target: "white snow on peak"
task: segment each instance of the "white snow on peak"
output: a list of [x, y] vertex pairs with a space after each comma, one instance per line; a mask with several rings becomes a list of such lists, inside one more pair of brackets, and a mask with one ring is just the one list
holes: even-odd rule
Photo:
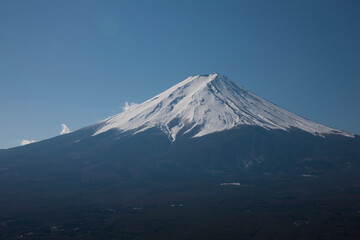
[[308, 120], [279, 107], [272, 103], [258, 96], [235, 84], [226, 77], [215, 73], [210, 75], [199, 75], [191, 76], [160, 94], [138, 105], [133, 106], [125, 111], [121, 113], [106, 119], [98, 123], [99, 127], [94, 135], [102, 133], [112, 129], [117, 129], [121, 131], [126, 131], [133, 130], [134, 134], [155, 127], [160, 128], [163, 132], [167, 134], [170, 140], [174, 141], [179, 134], [185, 134], [190, 133], [195, 137], [199, 137], [212, 133], [229, 129], [241, 125], [254, 125], [262, 127], [266, 129], [277, 129], [288, 130], [291, 128], [298, 128], [315, 135], [332, 134], [339, 134], [347, 136], [354, 136], [350, 134]]

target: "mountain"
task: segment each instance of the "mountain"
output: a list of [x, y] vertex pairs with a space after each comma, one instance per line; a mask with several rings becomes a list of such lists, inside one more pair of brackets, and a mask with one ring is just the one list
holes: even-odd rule
[[73, 132], [23, 146], [0, 151], [0, 239], [216, 239], [360, 239], [359, 215], [360, 201], [359, 191], [360, 181], [358, 173], [360, 169], [360, 137], [313, 122], [288, 111], [235, 84], [227, 78], [218, 74], [192, 76], [158, 95], [119, 114]]
[[288, 111], [250, 92], [234, 83], [226, 77], [217, 74], [192, 76], [154, 97], [140, 104], [132, 106], [123, 112], [92, 125], [73, 132], [42, 141], [0, 152], [0, 164], [1, 174], [10, 178], [23, 175], [27, 178], [43, 176], [47, 178], [64, 174], [73, 178], [90, 179], [128, 179], [132, 178], [151, 179], [175, 179], [223, 176], [242, 176], [252, 174], [277, 173], [299, 174], [318, 174], [337, 169], [356, 169], [359, 164], [360, 152], [359, 136], [335, 129], [313, 122]]
[[[208, 173], [216, 171], [229, 172], [236, 175], [247, 172], [290, 171], [312, 171], [323, 170], [329, 167], [333, 168], [348, 166], [358, 163], [356, 158], [359, 154], [359, 136], [325, 126], [306, 119], [279, 107], [234, 83], [226, 77], [218, 74], [192, 76], [154, 97], [140, 104], [129, 107], [126, 111], [79, 130], [50, 139], [0, 152], [0, 166], [9, 170], [8, 164], [22, 168], [26, 165], [43, 167], [50, 164], [53, 171], [69, 171], [81, 173], [98, 174], [99, 168], [105, 171], [122, 172], [122, 176], [160, 176], [159, 172], [168, 176], [179, 177], [186, 173]], [[47, 174], [51, 172], [42, 172], [39, 168], [41, 174]], [[311, 164], [314, 169], [307, 169]]]

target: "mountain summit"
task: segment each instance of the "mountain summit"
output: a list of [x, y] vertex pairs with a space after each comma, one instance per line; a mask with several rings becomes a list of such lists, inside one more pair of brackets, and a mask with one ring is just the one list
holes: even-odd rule
[[179, 134], [187, 134], [193, 137], [198, 137], [217, 132], [233, 128], [240, 125], [259, 126], [266, 129], [276, 129], [287, 130], [294, 128], [308, 132], [314, 135], [335, 134], [339, 134], [347, 136], [352, 136], [351, 134], [322, 125], [306, 119], [284, 109], [239, 86], [226, 77], [216, 73], [215, 74], [190, 76], [183, 81], [154, 97], [138, 105], [133, 106], [121, 113], [106, 119], [96, 124], [97, 130], [94, 134], [94, 136], [112, 129], [117, 129], [123, 132], [132, 130], [135, 134], [151, 128], [156, 127], [166, 134], [171, 141], [175, 141]]

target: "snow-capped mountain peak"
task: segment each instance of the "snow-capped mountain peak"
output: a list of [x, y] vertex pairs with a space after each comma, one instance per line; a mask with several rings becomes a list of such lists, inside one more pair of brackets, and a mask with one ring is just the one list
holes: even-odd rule
[[163, 132], [167, 134], [170, 140], [174, 141], [179, 134], [187, 134], [191, 133], [193, 137], [199, 137], [212, 133], [229, 129], [239, 125], [254, 125], [269, 129], [278, 129], [287, 130], [291, 128], [297, 128], [306, 131], [315, 135], [332, 134], [340, 134], [348, 136], [352, 136], [351, 134], [334, 129], [308, 120], [283, 109], [235, 84], [226, 77], [216, 73], [209, 75], [199, 75], [191, 76], [160, 94], [138, 105], [130, 107], [125, 111], [102, 121], [98, 123], [98, 128], [94, 135], [102, 133], [112, 129], [117, 129], [121, 131], [126, 131], [133, 130], [134, 134], [155, 127], [160, 128]]

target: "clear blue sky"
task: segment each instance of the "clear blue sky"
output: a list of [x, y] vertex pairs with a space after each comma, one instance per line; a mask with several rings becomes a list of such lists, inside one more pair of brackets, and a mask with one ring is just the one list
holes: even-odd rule
[[237, 0], [199, 1], [194, 0], [162, 1], [78, 1], [0, 0], [0, 149], [20, 145], [21, 139], [40, 140], [58, 135], [61, 130], [61, 124], [65, 123], [72, 131], [96, 122], [121, 111], [125, 101], [140, 103], [191, 75], [217, 72], [227, 76], [235, 82], [282, 107], [307, 118], [329, 126], [360, 134], [360, 1], [315, 1], [241, 1]]

